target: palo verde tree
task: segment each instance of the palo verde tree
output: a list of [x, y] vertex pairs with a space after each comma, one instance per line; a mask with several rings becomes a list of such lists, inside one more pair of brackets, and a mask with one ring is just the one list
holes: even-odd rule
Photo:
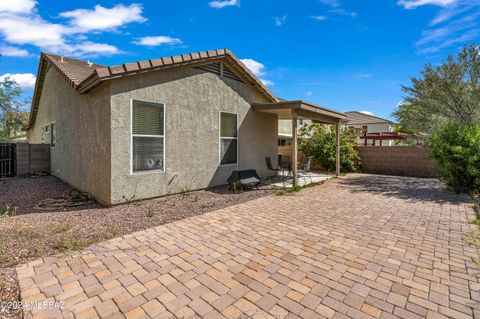
[[424, 133], [429, 135], [446, 123], [480, 123], [480, 48], [476, 45], [470, 45], [463, 48], [456, 56], [450, 54], [443, 63], [437, 66], [427, 65], [421, 72], [421, 76], [417, 78], [411, 78], [411, 85], [401, 87], [407, 95], [393, 114], [401, 126], [407, 130]]

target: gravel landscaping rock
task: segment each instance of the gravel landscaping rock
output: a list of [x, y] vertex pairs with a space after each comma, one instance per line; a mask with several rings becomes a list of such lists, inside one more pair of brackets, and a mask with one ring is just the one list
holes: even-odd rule
[[[189, 217], [205, 213], [261, 197], [273, 194], [273, 190], [254, 190], [235, 194], [224, 187], [178, 194], [150, 200], [138, 200], [125, 204], [109, 207], [104, 207], [96, 203], [91, 205], [51, 211], [44, 211], [34, 208], [41, 200], [68, 195], [72, 188], [54, 177], [48, 176], [35, 179], [12, 179], [0, 181], [0, 240], [0, 301], [19, 301], [19, 292], [16, 272], [13, 266], [50, 255], [73, 250], [78, 250], [104, 240]], [[21, 318], [21, 312], [4, 309], [0, 309], [0, 318], [11, 319]]]
[[273, 190], [254, 190], [235, 194], [224, 187], [178, 194], [150, 200], [139, 200], [124, 204], [111, 207], [106, 207], [96, 204], [85, 207], [78, 207], [69, 210], [43, 211], [35, 209], [36, 204], [41, 200], [69, 194], [71, 188], [54, 177], [50, 176], [36, 179], [16, 179], [8, 180], [1, 185], [0, 200], [0, 208], [7, 204], [11, 207], [15, 207], [16, 215], [0, 217], [0, 267], [11, 266], [61, 252], [81, 249], [94, 243], [188, 217], [205, 213], [229, 206], [272, 194]]
[[[44, 176], [46, 177], [32, 178], [6, 179], [0, 180], [0, 209], [8, 209], [13, 214], [26, 214], [40, 212], [34, 208], [41, 200], [56, 197], [69, 195], [70, 191], [74, 189], [53, 176]], [[73, 211], [74, 208], [68, 209]]]
[[0, 319], [18, 319], [22, 318], [22, 312], [19, 310], [15, 310], [11, 308], [6, 307], [2, 302], [14, 302], [19, 300], [19, 288], [17, 278], [16, 271], [14, 267], [7, 268], [0, 268]]

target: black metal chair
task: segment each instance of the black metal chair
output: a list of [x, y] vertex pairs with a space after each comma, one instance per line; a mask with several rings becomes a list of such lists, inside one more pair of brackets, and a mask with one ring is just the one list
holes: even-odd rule
[[[312, 159], [312, 157], [307, 157], [303, 164], [301, 166], [299, 163], [298, 167], [299, 169], [298, 173], [302, 174], [308, 173], [310, 170]], [[304, 180], [306, 185], [307, 181], [307, 178], [309, 178], [311, 183], [313, 180], [311, 176], [309, 176], [303, 175], [302, 177]]]
[[265, 157], [266, 161], [267, 167], [269, 171], [275, 172], [275, 175], [282, 170], [279, 167], [275, 168], [274, 168], [272, 164], [271, 159], [270, 157]]
[[310, 171], [311, 164], [312, 160], [312, 157], [307, 157], [305, 161], [301, 164], [299, 164], [299, 167], [298, 167], [300, 171], [306, 172]]

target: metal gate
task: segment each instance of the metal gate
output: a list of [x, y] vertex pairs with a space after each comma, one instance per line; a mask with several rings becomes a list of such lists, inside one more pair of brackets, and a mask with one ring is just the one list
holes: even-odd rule
[[14, 177], [16, 174], [16, 144], [12, 143], [0, 143], [0, 178]]

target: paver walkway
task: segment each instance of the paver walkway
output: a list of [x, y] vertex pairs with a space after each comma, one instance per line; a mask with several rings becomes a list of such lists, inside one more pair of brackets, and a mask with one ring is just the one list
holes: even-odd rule
[[469, 318], [480, 315], [480, 284], [471, 257], [478, 257], [479, 250], [462, 243], [462, 233], [474, 228], [467, 222], [475, 216], [465, 198], [445, 191], [436, 180], [364, 175], [351, 175], [289, 196], [271, 196], [111, 240], [74, 255], [51, 257], [18, 267], [22, 301], [55, 300], [66, 303], [62, 311], [25, 311], [26, 317], [107, 318], [330, 318], [448, 318]]

